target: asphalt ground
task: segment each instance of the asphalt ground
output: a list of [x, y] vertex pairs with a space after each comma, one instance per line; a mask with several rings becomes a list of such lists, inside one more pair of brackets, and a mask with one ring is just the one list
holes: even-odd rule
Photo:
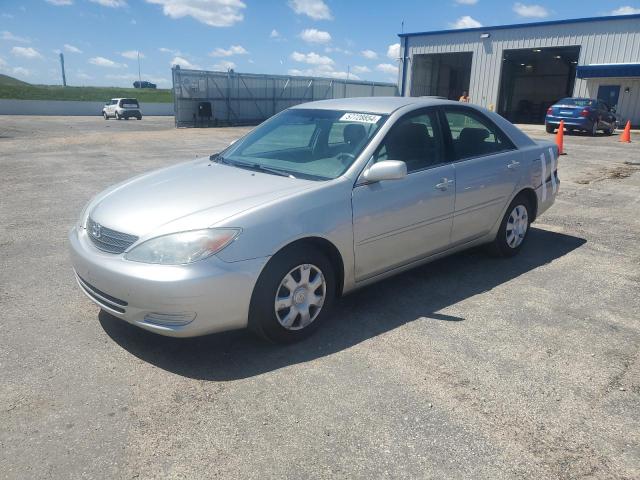
[[[493, 259], [479, 249], [459, 254], [370, 286], [338, 301], [334, 317], [314, 337], [293, 346], [272, 346], [242, 331], [184, 340], [159, 337], [100, 312], [76, 286], [67, 253], [67, 233], [86, 201], [98, 191], [129, 176], [217, 151], [248, 129], [174, 129], [172, 118], [146, 117], [141, 121], [107, 121], [84, 117], [0, 117], [0, 479], [141, 478], [293, 478], [574, 479], [640, 479], [640, 133], [634, 132], [634, 144], [620, 144], [615, 137], [565, 136], [566, 155], [559, 160], [560, 193], [554, 206], [535, 223], [524, 251], [516, 259]], [[550, 138], [541, 127], [523, 127], [535, 138]]]

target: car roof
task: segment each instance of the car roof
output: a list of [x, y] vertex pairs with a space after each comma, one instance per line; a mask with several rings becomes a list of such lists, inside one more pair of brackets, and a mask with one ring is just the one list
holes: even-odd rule
[[361, 112], [384, 114], [390, 114], [400, 108], [410, 105], [421, 107], [433, 106], [457, 103], [449, 100], [430, 97], [357, 97], [353, 98], [346, 98], [323, 100], [301, 104], [291, 107], [293, 109], [320, 109], [346, 111]]

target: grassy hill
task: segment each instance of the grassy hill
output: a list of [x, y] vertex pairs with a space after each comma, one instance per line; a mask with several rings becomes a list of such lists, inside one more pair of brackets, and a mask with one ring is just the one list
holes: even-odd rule
[[141, 102], [169, 103], [173, 102], [171, 89], [142, 89], [111, 87], [67, 87], [48, 85], [32, 85], [9, 76], [0, 74], [0, 98], [7, 99], [46, 100], [104, 101], [111, 98], [124, 97], [131, 97], [136, 98]]

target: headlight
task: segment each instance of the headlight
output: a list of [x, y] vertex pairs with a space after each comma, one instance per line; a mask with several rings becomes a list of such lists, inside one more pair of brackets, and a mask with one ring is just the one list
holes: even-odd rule
[[204, 229], [177, 233], [160, 236], [146, 241], [135, 247], [124, 256], [128, 260], [146, 263], [170, 265], [189, 264], [206, 258], [222, 250], [234, 240], [241, 231], [238, 229]]

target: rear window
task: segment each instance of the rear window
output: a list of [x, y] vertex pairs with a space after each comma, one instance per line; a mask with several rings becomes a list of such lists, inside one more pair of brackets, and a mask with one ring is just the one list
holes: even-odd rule
[[596, 106], [596, 102], [594, 100], [586, 99], [566, 98], [557, 102], [558, 105], [570, 106], [587, 107], [587, 106], [592, 107]]
[[126, 108], [138, 108], [139, 106], [137, 99], [122, 99], [120, 102], [120, 106]]

